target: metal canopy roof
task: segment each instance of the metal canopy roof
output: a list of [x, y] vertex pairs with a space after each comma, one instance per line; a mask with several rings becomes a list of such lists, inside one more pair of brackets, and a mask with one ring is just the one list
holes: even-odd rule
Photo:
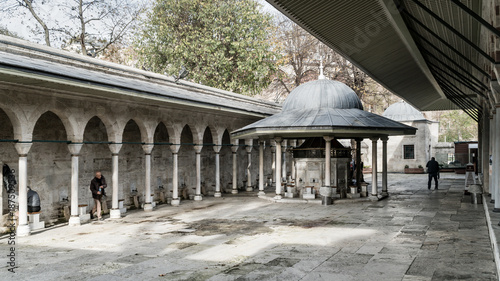
[[493, 59], [489, 55], [489, 39], [491, 34], [500, 34], [486, 21], [482, 22], [480, 17], [490, 18], [491, 8], [488, 1], [474, 0], [451, 0], [447, 1], [427, 0], [396, 0], [362, 1], [340, 0], [318, 1], [286, 0], [266, 0], [272, 5], [327, 45], [344, 56], [378, 82], [395, 94], [401, 97], [421, 111], [436, 110], [462, 109], [478, 121], [482, 109], [478, 97], [492, 98], [488, 97]]

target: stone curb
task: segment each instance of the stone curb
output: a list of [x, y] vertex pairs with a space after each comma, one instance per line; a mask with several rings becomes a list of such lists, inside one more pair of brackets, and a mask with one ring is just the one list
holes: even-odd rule
[[496, 235], [493, 229], [492, 224], [491, 218], [489, 212], [487, 197], [483, 194], [483, 205], [486, 217], [489, 232], [492, 249], [494, 257], [497, 270], [497, 276], [500, 281], [500, 257], [498, 245]]

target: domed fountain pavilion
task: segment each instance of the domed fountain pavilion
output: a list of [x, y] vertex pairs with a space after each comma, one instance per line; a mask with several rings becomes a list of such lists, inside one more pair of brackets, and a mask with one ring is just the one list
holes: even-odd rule
[[[319, 185], [319, 193], [325, 205], [331, 204], [332, 200], [341, 189], [347, 190], [348, 184], [345, 174], [339, 175], [339, 171], [346, 171], [352, 157], [349, 148], [347, 153], [337, 140], [350, 140], [354, 139], [357, 143], [356, 156], [356, 183], [360, 188], [361, 164], [360, 149], [362, 140], [368, 138], [372, 141], [372, 169], [376, 172], [377, 160], [377, 142], [381, 138], [383, 154], [382, 196], [387, 196], [387, 141], [389, 136], [402, 135], [414, 135], [418, 129], [378, 115], [364, 111], [361, 101], [353, 90], [346, 85], [338, 81], [321, 79], [301, 85], [292, 91], [284, 102], [281, 112], [231, 132], [232, 138], [243, 139], [259, 139], [260, 147], [259, 187], [262, 194], [263, 188], [263, 145], [266, 140], [274, 141], [276, 145], [275, 162], [276, 200], [282, 199], [284, 188], [281, 186], [287, 187], [286, 178], [282, 178], [282, 154], [281, 143], [285, 140], [303, 140], [302, 145], [292, 149], [294, 158], [293, 163], [298, 172], [293, 173], [299, 180], [294, 178], [289, 181], [298, 185], [293, 187], [299, 189], [305, 200], [309, 194], [310, 188]], [[371, 196], [381, 197], [377, 192], [377, 174], [373, 173]], [[307, 164], [303, 165], [297, 165], [304, 158], [308, 158], [310, 163], [316, 161], [321, 156], [322, 165]], [[318, 148], [318, 143], [325, 144], [322, 148]], [[307, 171], [311, 168], [319, 172]], [[334, 148], [331, 147], [334, 139]]]

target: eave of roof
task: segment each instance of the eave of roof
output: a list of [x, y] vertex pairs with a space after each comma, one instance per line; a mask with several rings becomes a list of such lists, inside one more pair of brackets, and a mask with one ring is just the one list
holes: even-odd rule
[[39, 46], [22, 40], [15, 39], [0, 35], [0, 82], [25, 86], [31, 86], [103, 98], [117, 99], [156, 105], [173, 106], [177, 108], [195, 108], [220, 112], [225, 112], [233, 115], [263, 118], [279, 112], [281, 106], [249, 97], [185, 81], [175, 84], [171, 78], [161, 75], [95, 59], [43, 46]]
[[397, 135], [412, 135], [416, 133], [416, 128], [406, 125], [378, 115], [355, 108], [349, 109], [320, 108], [313, 110], [309, 109], [286, 111], [258, 121], [230, 133], [233, 138], [273, 138], [278, 136], [286, 138], [319, 137], [327, 135], [343, 138], [371, 137]]

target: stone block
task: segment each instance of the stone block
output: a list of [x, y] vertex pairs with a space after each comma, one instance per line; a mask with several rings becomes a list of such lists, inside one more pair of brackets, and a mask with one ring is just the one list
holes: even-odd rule
[[361, 194], [359, 193], [347, 193], [347, 198], [352, 199], [356, 198], [360, 198], [361, 196]]
[[294, 193], [290, 192], [286, 192], [285, 195], [286, 198], [294, 198]]
[[81, 224], [82, 223], [84, 223], [90, 221], [90, 214], [80, 214], [79, 216]]
[[315, 199], [315, 194], [309, 194], [305, 193], [304, 195], [303, 193], [303, 199], [310, 200]]
[[35, 212], [37, 213], [28, 213], [28, 217], [29, 227], [31, 231], [45, 228], [45, 222], [39, 220], [40, 212]]

